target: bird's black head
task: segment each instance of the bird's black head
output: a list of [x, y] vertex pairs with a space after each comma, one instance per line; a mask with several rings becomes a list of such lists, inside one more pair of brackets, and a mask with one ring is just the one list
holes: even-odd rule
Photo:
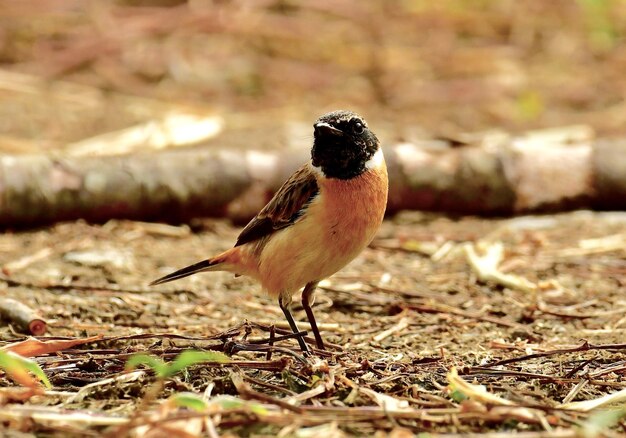
[[321, 169], [325, 176], [329, 178], [350, 179], [362, 174], [366, 169], [366, 164], [379, 149], [379, 141], [372, 131], [370, 131], [364, 119], [353, 112], [341, 110], [322, 115], [314, 124], [314, 142], [312, 150], [312, 165]]

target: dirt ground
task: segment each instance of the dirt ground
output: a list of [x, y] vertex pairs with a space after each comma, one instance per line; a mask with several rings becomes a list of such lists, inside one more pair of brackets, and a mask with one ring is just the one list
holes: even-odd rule
[[[220, 402], [204, 425], [204, 436], [387, 436], [410, 436], [410, 432], [455, 433], [523, 431], [531, 436], [573, 436], [594, 421], [587, 414], [558, 408], [559, 403], [592, 399], [624, 389], [626, 312], [626, 213], [594, 213], [585, 211], [552, 216], [532, 216], [509, 219], [449, 218], [413, 213], [401, 214], [385, 222], [377, 239], [355, 262], [322, 284], [314, 309], [330, 349], [303, 359], [293, 338], [276, 342], [268, 359], [267, 342], [271, 325], [276, 324], [276, 335], [288, 333], [279, 307], [250, 280], [224, 273], [208, 273], [150, 289], [147, 283], [175, 268], [197, 261], [232, 246], [239, 229], [223, 221], [205, 220], [182, 226], [115, 221], [100, 225], [65, 223], [41, 230], [0, 234], [0, 293], [40, 310], [48, 321], [48, 337], [71, 339], [103, 334], [103, 340], [36, 358], [51, 380], [54, 390], [25, 404], [11, 403], [2, 407], [4, 426], [41, 436], [84, 436], [126, 432], [111, 419], [134, 417], [135, 424], [149, 424], [148, 429], [135, 429], [139, 436], [186, 436], [195, 414], [180, 408], [164, 411], [162, 400], [182, 391], [210, 395], [209, 402], [228, 394], [252, 401], [232, 407]], [[165, 382], [153, 401], [146, 398], [155, 376], [149, 369], [124, 380], [124, 364], [133, 352], [151, 353], [168, 361], [185, 348], [224, 350], [233, 362], [195, 365]], [[478, 281], [463, 249], [471, 243], [480, 249], [501, 242], [505, 248], [500, 270], [541, 285], [533, 292]], [[486, 386], [487, 391], [513, 403], [509, 406], [477, 399], [463, 400], [448, 390], [448, 373], [454, 367], [465, 381]], [[0, 329], [2, 346], [25, 338], [5, 323]], [[42, 414], [81, 412], [88, 419], [41, 420]], [[166, 431], [171, 417], [187, 419], [176, 433]], [[618, 422], [607, 435], [625, 433], [626, 424]], [[296, 320], [306, 321], [303, 309], [294, 305]], [[14, 385], [4, 378], [1, 386]], [[81, 390], [96, 381], [102, 384]]]

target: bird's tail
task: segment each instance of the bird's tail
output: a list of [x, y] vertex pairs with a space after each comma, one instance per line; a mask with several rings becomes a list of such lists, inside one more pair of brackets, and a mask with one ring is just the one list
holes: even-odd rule
[[201, 261], [192, 265], [185, 267], [158, 279], [150, 283], [150, 286], [161, 284], [183, 278], [200, 272], [209, 271], [225, 270], [225, 266], [220, 266], [227, 262], [229, 251], [224, 253], [210, 259]]

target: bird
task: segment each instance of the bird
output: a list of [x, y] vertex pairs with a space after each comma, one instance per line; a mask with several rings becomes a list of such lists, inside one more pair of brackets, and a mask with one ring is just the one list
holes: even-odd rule
[[[276, 299], [291, 329], [296, 335], [300, 333], [290, 310], [294, 294], [302, 289], [302, 305], [314, 335], [317, 348], [324, 351], [325, 346], [319, 331], [312, 308], [318, 283], [337, 272], [354, 259], [370, 244], [382, 223], [386, 208], [388, 195], [388, 175], [384, 156], [379, 140], [362, 117], [352, 111], [338, 110], [323, 115], [314, 122], [313, 143], [310, 160], [300, 167], [280, 188], [266, 205], [242, 230], [232, 248], [222, 253], [178, 270], [154, 281], [150, 285], [157, 285], [207, 271], [225, 271], [250, 277], [260, 282], [265, 292]], [[302, 336], [296, 337], [302, 353], [311, 354]]]

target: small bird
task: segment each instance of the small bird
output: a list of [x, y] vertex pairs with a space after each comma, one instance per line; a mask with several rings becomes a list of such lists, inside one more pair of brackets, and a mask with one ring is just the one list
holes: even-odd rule
[[[314, 124], [314, 140], [310, 161], [301, 167], [286, 181], [269, 202], [247, 225], [239, 235], [234, 247], [216, 256], [176, 271], [150, 283], [155, 285], [171, 281], [204, 271], [226, 271], [251, 277], [259, 281], [269, 295], [276, 298], [293, 332], [300, 333], [290, 311], [293, 295], [303, 287], [302, 304], [315, 337], [317, 348], [324, 350], [324, 345], [312, 309], [315, 291], [319, 282], [337, 272], [356, 257], [373, 239], [382, 222], [386, 207], [388, 194], [388, 179], [385, 161], [379, 141], [362, 117], [350, 111], [341, 110], [324, 114]], [[305, 340], [298, 336], [299, 346], [304, 353], [309, 353]]]

